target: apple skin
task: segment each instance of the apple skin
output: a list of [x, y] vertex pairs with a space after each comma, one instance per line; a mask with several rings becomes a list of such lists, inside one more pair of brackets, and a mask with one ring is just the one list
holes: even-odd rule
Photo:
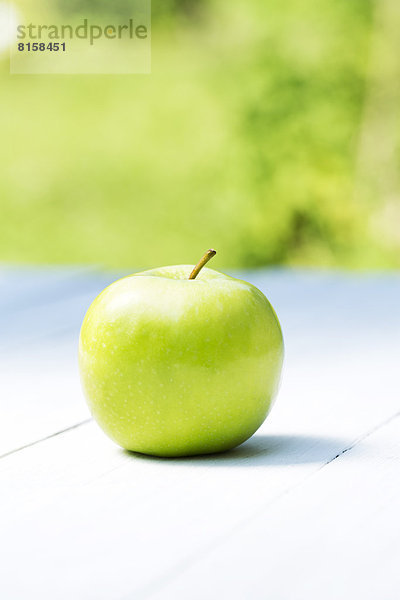
[[182, 265], [161, 268], [135, 274], [116, 281], [108, 287], [94, 300], [85, 317], [80, 333], [79, 360], [82, 384], [93, 417], [108, 436], [125, 449], [146, 454], [168, 457], [213, 453], [228, 450], [244, 442], [260, 427], [270, 410], [279, 385], [284, 352], [282, 332], [276, 314], [265, 296], [253, 285], [207, 268], [203, 269], [195, 280], [188, 279], [193, 266]]

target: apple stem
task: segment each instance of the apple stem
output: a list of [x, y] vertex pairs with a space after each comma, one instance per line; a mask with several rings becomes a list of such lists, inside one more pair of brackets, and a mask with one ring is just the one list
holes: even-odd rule
[[195, 279], [201, 270], [209, 261], [212, 258], [216, 255], [216, 250], [212, 249], [209, 249], [204, 255], [194, 268], [191, 273], [189, 277], [189, 280]]

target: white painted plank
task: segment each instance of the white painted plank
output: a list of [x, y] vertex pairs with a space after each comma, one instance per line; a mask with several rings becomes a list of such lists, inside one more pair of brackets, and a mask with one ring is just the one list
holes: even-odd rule
[[0, 310], [0, 408], [2, 416], [0, 423], [0, 456], [85, 420], [89, 415], [80, 387], [77, 368], [77, 342], [80, 326], [87, 308], [99, 292], [114, 279], [115, 275], [97, 273], [88, 269], [60, 269], [0, 271], [2, 294]]
[[25, 355], [3, 362], [0, 374], [0, 457], [78, 423], [91, 417], [83, 397], [77, 371], [77, 361], [76, 352], [70, 355], [70, 347], [57, 343], [52, 351], [33, 347], [31, 358]]
[[74, 285], [74, 280], [80, 281], [82, 277], [87, 276], [94, 272], [93, 268], [85, 267], [61, 267], [57, 266], [31, 267], [13, 267], [4, 265], [0, 265], [0, 314], [3, 320], [6, 312], [18, 310], [26, 306], [51, 301], [54, 296], [59, 296], [64, 293], [68, 294], [70, 287]]
[[14, 278], [8, 274], [6, 283], [2, 283], [2, 298], [0, 302], [0, 358], [9, 356], [14, 354], [19, 355], [26, 350], [26, 345], [50, 338], [52, 344], [56, 336], [71, 332], [76, 333], [79, 328], [88, 306], [98, 293], [114, 280], [115, 276], [108, 274], [103, 274], [83, 269], [74, 271], [59, 269], [59, 274], [38, 271], [38, 281], [30, 271], [27, 279], [23, 273]]
[[[385, 402], [381, 405], [375, 401], [381, 389], [381, 364], [375, 369], [366, 361], [362, 368], [345, 361], [326, 365], [321, 359], [299, 371], [289, 369], [276, 410], [257, 436], [235, 451], [224, 455], [181, 460], [163, 460], [137, 456], [120, 451], [91, 423], [33, 446], [0, 461], [0, 537], [6, 541], [0, 563], [4, 572], [0, 578], [0, 594], [9, 600], [30, 598], [31, 589], [41, 598], [78, 598], [102, 600], [146, 597], [189, 565], [216, 549], [217, 556], [220, 541], [232, 533], [241, 548], [241, 531], [248, 521], [257, 520], [266, 507], [303, 483], [330, 460], [373, 427], [378, 416], [386, 418], [398, 408], [398, 384], [394, 369], [389, 367]], [[235, 598], [236, 585], [224, 582], [225, 593]], [[260, 539], [273, 549], [280, 541], [272, 536]], [[289, 513], [283, 517], [283, 530], [274, 535], [289, 535], [285, 520], [291, 523]], [[198, 584], [197, 576], [186, 581], [192, 593]], [[209, 592], [201, 597], [209, 597], [215, 588], [209, 578]], [[240, 563], [231, 562], [229, 569], [240, 571]], [[186, 588], [181, 598], [192, 597]], [[18, 577], [23, 567], [24, 578]]]
[[226, 592], [232, 600], [272, 598], [278, 600], [325, 599], [398, 600], [400, 587], [400, 523], [399, 516], [400, 494], [400, 417], [396, 417], [357, 445], [275, 502], [268, 503], [241, 527], [231, 530], [212, 550], [194, 555], [185, 563], [150, 585], [139, 598], [161, 600], [202, 600], [207, 597], [225, 597]]

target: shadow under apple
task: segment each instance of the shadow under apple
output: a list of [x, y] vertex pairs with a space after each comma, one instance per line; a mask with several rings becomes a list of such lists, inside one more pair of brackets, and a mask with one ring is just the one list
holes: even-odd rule
[[229, 451], [216, 454], [171, 458], [165, 458], [153, 456], [122, 450], [127, 455], [138, 460], [147, 460], [194, 466], [219, 467], [223, 466], [246, 467], [269, 467], [310, 463], [325, 463], [333, 459], [351, 446], [351, 440], [321, 436], [307, 435], [292, 435], [288, 434], [274, 435], [257, 434], [239, 446]]

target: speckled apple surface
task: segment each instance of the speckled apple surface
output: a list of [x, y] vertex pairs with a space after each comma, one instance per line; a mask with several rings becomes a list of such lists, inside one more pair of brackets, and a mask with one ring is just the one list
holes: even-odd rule
[[275, 312], [262, 292], [252, 285], [205, 267], [195, 280], [188, 280], [192, 267], [183, 265], [145, 271], [118, 280], [108, 287], [94, 300], [85, 317], [80, 333], [79, 360], [82, 384], [92, 415], [106, 434], [125, 449], [160, 456], [183, 456], [228, 450], [248, 439], [262, 424], [270, 410], [279, 385], [284, 352], [282, 332]]

